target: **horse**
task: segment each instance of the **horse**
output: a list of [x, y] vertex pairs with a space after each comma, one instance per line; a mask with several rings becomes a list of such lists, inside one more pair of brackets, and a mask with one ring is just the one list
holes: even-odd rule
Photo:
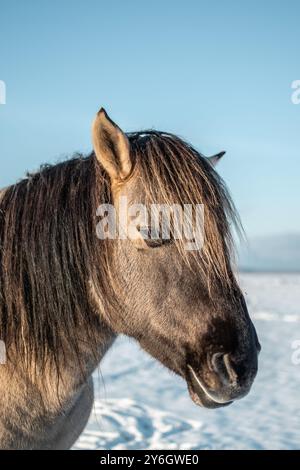
[[[43, 165], [36, 173], [29, 173], [17, 183], [2, 190], [0, 200], [0, 337], [6, 348], [6, 362], [0, 366], [0, 448], [5, 449], [70, 449], [87, 423], [93, 404], [93, 387], [92, 374], [118, 335], [123, 334], [135, 339], [145, 351], [185, 381], [191, 398], [197, 405], [213, 409], [229, 405], [249, 392], [257, 372], [260, 345], [233, 267], [233, 226], [239, 226], [239, 217], [224, 182], [213, 167], [224, 153], [208, 158], [175, 134], [153, 130], [124, 133], [101, 108], [94, 119], [92, 127], [93, 150], [89, 155], [77, 154], [54, 165]], [[111, 204], [119, 212], [121, 196], [134, 203], [159, 203], [167, 205], [202, 204], [204, 208], [204, 241], [201, 250], [186, 250], [183, 238], [158, 238], [154, 241], [141, 237], [137, 226], [138, 236], [118, 238], [96, 236], [97, 208], [102, 204]]]

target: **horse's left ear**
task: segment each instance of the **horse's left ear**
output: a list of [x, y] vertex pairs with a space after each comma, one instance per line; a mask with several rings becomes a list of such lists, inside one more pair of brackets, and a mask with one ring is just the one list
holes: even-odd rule
[[224, 151], [221, 152], [217, 154], [207, 158], [207, 159], [212, 166], [214, 167], [218, 164], [219, 160], [223, 157], [226, 152]]
[[130, 145], [127, 137], [125, 133], [110, 119], [105, 110], [101, 107], [94, 120], [92, 127], [92, 137], [95, 154], [98, 160], [106, 170], [112, 180], [121, 180], [127, 177], [132, 169], [132, 165], [130, 157]]

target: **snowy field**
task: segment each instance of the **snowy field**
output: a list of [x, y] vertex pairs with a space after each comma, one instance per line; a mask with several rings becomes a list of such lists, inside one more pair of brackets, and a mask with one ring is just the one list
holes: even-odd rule
[[74, 447], [80, 449], [289, 449], [300, 448], [300, 365], [295, 365], [292, 360], [292, 342], [300, 339], [300, 274], [242, 274], [241, 284], [245, 293], [250, 313], [255, 324], [262, 347], [259, 362], [259, 372], [250, 394], [245, 398], [226, 408], [215, 410], [207, 410], [196, 406], [190, 399], [184, 382], [166, 370], [157, 362], [147, 355], [132, 341], [125, 338], [119, 338], [102, 363], [101, 368], [94, 376], [97, 397], [92, 415], [84, 432]]

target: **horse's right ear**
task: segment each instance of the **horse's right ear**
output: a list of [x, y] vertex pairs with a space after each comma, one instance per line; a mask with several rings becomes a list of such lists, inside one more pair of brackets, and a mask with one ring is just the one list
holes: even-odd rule
[[127, 137], [123, 131], [110, 119], [105, 110], [101, 107], [94, 120], [92, 127], [92, 137], [94, 149], [96, 157], [105, 169], [112, 180], [121, 180], [127, 177], [132, 169], [132, 165], [130, 157], [130, 145]]
[[207, 159], [211, 165], [211, 166], [215, 167], [218, 163], [220, 159], [224, 156], [226, 152], [224, 151], [221, 152], [215, 155], [208, 157], [207, 158]]

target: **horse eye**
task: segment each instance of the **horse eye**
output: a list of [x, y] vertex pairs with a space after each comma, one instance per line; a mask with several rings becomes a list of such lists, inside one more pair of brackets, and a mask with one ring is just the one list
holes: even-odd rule
[[166, 239], [161, 237], [157, 238], [151, 238], [151, 230], [148, 226], [144, 228], [140, 228], [140, 230], [139, 230], [143, 237], [144, 241], [148, 247], [153, 248], [161, 247], [161, 246], [169, 244], [173, 241], [171, 237]]
[[172, 244], [172, 240], [168, 239], [159, 239], [155, 240], [149, 239], [148, 240], [144, 240], [148, 247], [153, 248], [161, 247], [161, 246], [170, 244], [171, 242]]

